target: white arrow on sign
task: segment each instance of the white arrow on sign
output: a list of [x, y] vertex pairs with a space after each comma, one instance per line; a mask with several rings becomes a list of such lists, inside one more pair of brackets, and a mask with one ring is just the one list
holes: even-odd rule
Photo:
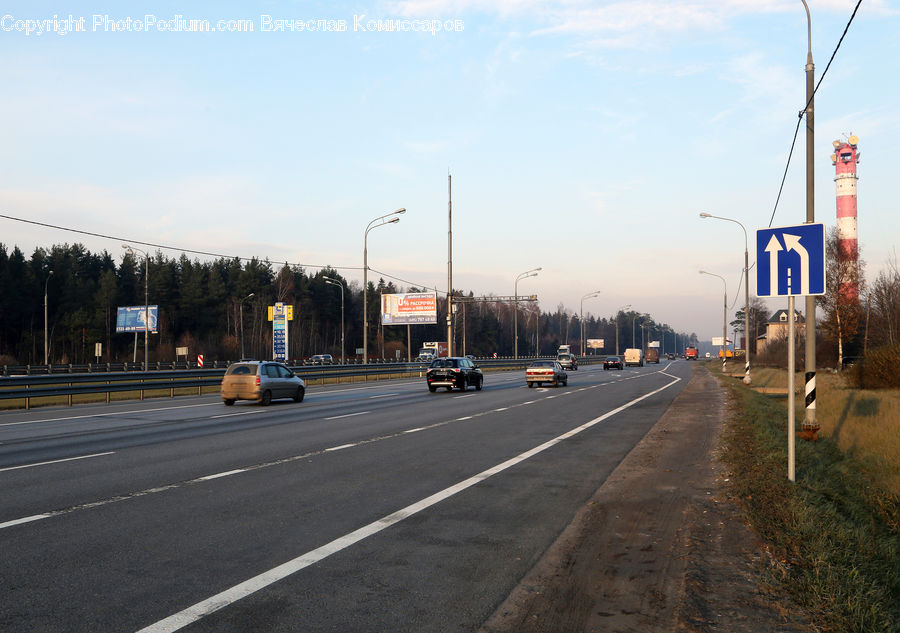
[[800, 245], [800, 236], [785, 233], [783, 236], [785, 241], [786, 249], [796, 251], [800, 258], [801, 278], [801, 295], [809, 295], [810, 265], [809, 254], [806, 248]]
[[778, 288], [778, 270], [777, 263], [778, 257], [777, 255], [779, 251], [784, 250], [774, 234], [772, 235], [769, 242], [764, 250], [769, 253], [770, 261], [769, 265], [770, 271], [770, 295], [775, 296], [779, 295]]

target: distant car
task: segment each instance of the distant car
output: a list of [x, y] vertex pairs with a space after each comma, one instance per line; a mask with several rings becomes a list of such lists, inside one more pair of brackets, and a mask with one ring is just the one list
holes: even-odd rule
[[556, 386], [567, 386], [568, 376], [560, 363], [554, 360], [538, 360], [533, 362], [526, 370], [526, 382], [529, 388], [540, 386], [545, 383], [550, 383]]
[[435, 392], [438, 387], [445, 387], [449, 391], [455, 388], [465, 391], [472, 385], [478, 391], [482, 390], [483, 384], [483, 372], [471, 359], [464, 357], [440, 357], [433, 360], [426, 372], [426, 381], [430, 392]]
[[603, 366], [604, 370], [614, 369], [623, 370], [623, 363], [621, 358], [617, 356], [609, 356], [603, 361]]
[[314, 365], [329, 365], [334, 364], [333, 357], [329, 354], [319, 354], [311, 357], [310, 362]]
[[305, 382], [284, 364], [270, 361], [247, 361], [235, 363], [229, 366], [221, 382], [220, 392], [224, 405], [231, 406], [238, 400], [256, 400], [263, 406], [269, 405], [273, 399], [291, 398], [296, 402], [302, 402], [305, 394]]
[[568, 353], [559, 353], [556, 360], [557, 360], [564, 370], [571, 370], [575, 371], [578, 369], [577, 365], [577, 361], [576, 357], [572, 354]]

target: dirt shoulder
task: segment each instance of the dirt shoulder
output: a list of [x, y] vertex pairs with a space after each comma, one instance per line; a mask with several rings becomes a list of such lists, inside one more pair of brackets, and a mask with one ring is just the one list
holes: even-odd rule
[[649, 633], [665, 631], [755, 633], [812, 631], [795, 606], [764, 593], [759, 586], [759, 572], [765, 559], [763, 547], [741, 520], [737, 507], [728, 497], [728, 475], [716, 451], [730, 405], [727, 392], [702, 364], [697, 363], [687, 386], [645, 438], [633, 449], [532, 570], [481, 629], [480, 633], [596, 632]]

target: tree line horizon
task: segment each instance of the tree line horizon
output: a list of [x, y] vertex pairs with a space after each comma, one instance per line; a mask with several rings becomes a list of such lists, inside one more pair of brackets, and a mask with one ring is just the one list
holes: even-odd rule
[[[361, 358], [354, 352], [362, 347], [363, 289], [359, 282], [349, 281], [331, 266], [311, 272], [300, 266], [278, 265], [263, 259], [220, 258], [203, 261], [186, 256], [168, 257], [159, 250], [150, 254], [148, 263], [140, 253], [125, 252], [119, 265], [108, 251], [93, 253], [80, 243], [37, 247], [28, 259], [16, 245], [10, 250], [0, 242], [0, 364], [43, 364], [44, 355], [44, 302], [46, 289], [48, 354], [50, 364], [81, 364], [95, 361], [95, 343], [102, 343], [101, 362], [143, 361], [143, 332], [135, 347], [135, 335], [115, 333], [117, 307], [145, 305], [145, 265], [149, 264], [149, 305], [159, 305], [158, 334], [150, 334], [149, 362], [175, 361], [176, 347], [187, 347], [191, 359], [201, 353], [207, 361], [238, 360], [241, 356], [241, 316], [243, 320], [244, 356], [261, 359], [272, 357], [272, 330], [267, 308], [277, 302], [294, 305], [294, 318], [289, 327], [289, 359], [302, 360], [318, 353], [341, 357], [341, 291], [344, 295], [345, 354], [349, 358]], [[513, 356], [515, 346], [513, 302], [488, 300], [458, 304], [454, 321], [454, 354]], [[408, 327], [380, 325], [380, 293], [429, 292], [413, 286], [403, 288], [381, 278], [368, 283], [369, 359], [415, 357], [423, 341], [446, 341], [446, 294], [438, 292], [438, 324], [410, 326], [411, 342], [407, 340]], [[668, 352], [678, 348], [699, 343], [695, 333], [678, 332], [645, 313], [621, 310], [609, 317], [584, 316], [585, 339], [604, 339], [605, 345], [598, 353], [615, 354], [617, 328], [620, 353], [634, 344], [646, 348], [646, 341], [660, 340]], [[521, 300], [518, 312], [519, 356], [551, 355], [565, 342], [580, 352], [581, 326], [579, 315], [560, 304], [554, 312], [542, 312], [536, 304]], [[454, 298], [474, 298], [473, 292], [453, 289]], [[325, 276], [340, 281], [342, 288], [325, 282]]]

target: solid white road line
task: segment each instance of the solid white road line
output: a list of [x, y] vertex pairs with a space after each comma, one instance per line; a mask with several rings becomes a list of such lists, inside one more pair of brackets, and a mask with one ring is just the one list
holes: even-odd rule
[[668, 384], [635, 399], [543, 444], [393, 513], [276, 567], [232, 587], [216, 595], [199, 602], [188, 608], [142, 629], [137, 633], [171, 633], [287, 577], [392, 526], [409, 517], [465, 490], [546, 450], [582, 432], [679, 382], [680, 378], [675, 377]]

